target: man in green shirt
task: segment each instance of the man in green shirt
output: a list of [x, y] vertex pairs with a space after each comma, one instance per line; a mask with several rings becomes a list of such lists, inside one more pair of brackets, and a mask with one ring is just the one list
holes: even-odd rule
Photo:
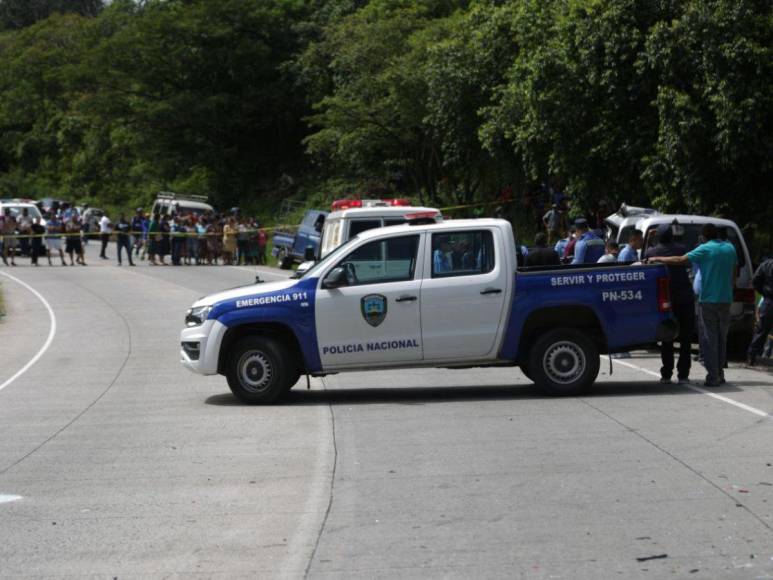
[[706, 341], [706, 352], [702, 352], [707, 372], [705, 386], [717, 386], [725, 382], [724, 367], [726, 356], [727, 335], [730, 323], [730, 307], [733, 301], [733, 291], [736, 274], [737, 256], [734, 246], [730, 243], [720, 239], [715, 224], [705, 224], [702, 229], [703, 236], [707, 241], [684, 256], [662, 257], [653, 257], [650, 261], [673, 265], [690, 263], [699, 265], [702, 283], [699, 299], [700, 322]]

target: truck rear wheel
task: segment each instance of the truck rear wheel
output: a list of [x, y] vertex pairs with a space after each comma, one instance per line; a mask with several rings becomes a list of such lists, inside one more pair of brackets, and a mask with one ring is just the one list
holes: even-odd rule
[[528, 374], [542, 391], [550, 395], [565, 396], [580, 394], [588, 389], [598, 376], [600, 364], [598, 349], [592, 340], [579, 330], [572, 328], [557, 328], [538, 337], [529, 354]]
[[225, 371], [228, 383], [233, 394], [244, 403], [253, 404], [271, 404], [290, 389], [298, 379], [297, 369], [290, 359], [288, 351], [282, 342], [273, 338], [260, 336], [244, 337], [236, 343], [231, 350]]

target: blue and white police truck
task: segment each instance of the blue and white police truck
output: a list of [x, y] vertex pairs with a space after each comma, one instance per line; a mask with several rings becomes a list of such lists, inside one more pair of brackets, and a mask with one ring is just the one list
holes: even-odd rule
[[363, 231], [326, 256], [299, 279], [241, 287], [204, 297], [190, 307], [181, 336], [181, 363], [198, 374], [224, 374], [233, 393], [245, 403], [272, 404], [296, 384], [302, 375], [323, 376], [329, 373], [420, 367], [460, 368], [516, 365], [545, 392], [558, 395], [578, 394], [591, 386], [599, 373], [600, 354], [624, 351], [675, 337], [678, 328], [671, 314], [668, 270], [662, 265], [591, 264], [571, 266], [522, 268], [517, 264], [513, 231], [508, 221], [493, 219], [456, 220], [436, 223], [433, 216], [410, 215], [408, 224]]

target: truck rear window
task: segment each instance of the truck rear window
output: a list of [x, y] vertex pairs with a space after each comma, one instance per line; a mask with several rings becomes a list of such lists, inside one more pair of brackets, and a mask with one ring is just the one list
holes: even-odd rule
[[495, 258], [494, 254], [493, 237], [490, 231], [478, 231], [446, 232], [432, 234], [432, 278], [476, 275], [489, 272], [494, 269]]

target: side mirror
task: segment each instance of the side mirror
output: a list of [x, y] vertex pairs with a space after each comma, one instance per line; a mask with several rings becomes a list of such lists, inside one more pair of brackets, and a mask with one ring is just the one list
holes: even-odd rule
[[305, 248], [304, 255], [304, 261], [315, 261], [316, 257], [314, 248], [312, 246], [308, 246]]
[[324, 279], [322, 283], [322, 288], [327, 289], [332, 289], [347, 286], [348, 282], [345, 269], [339, 266], [330, 271]]

